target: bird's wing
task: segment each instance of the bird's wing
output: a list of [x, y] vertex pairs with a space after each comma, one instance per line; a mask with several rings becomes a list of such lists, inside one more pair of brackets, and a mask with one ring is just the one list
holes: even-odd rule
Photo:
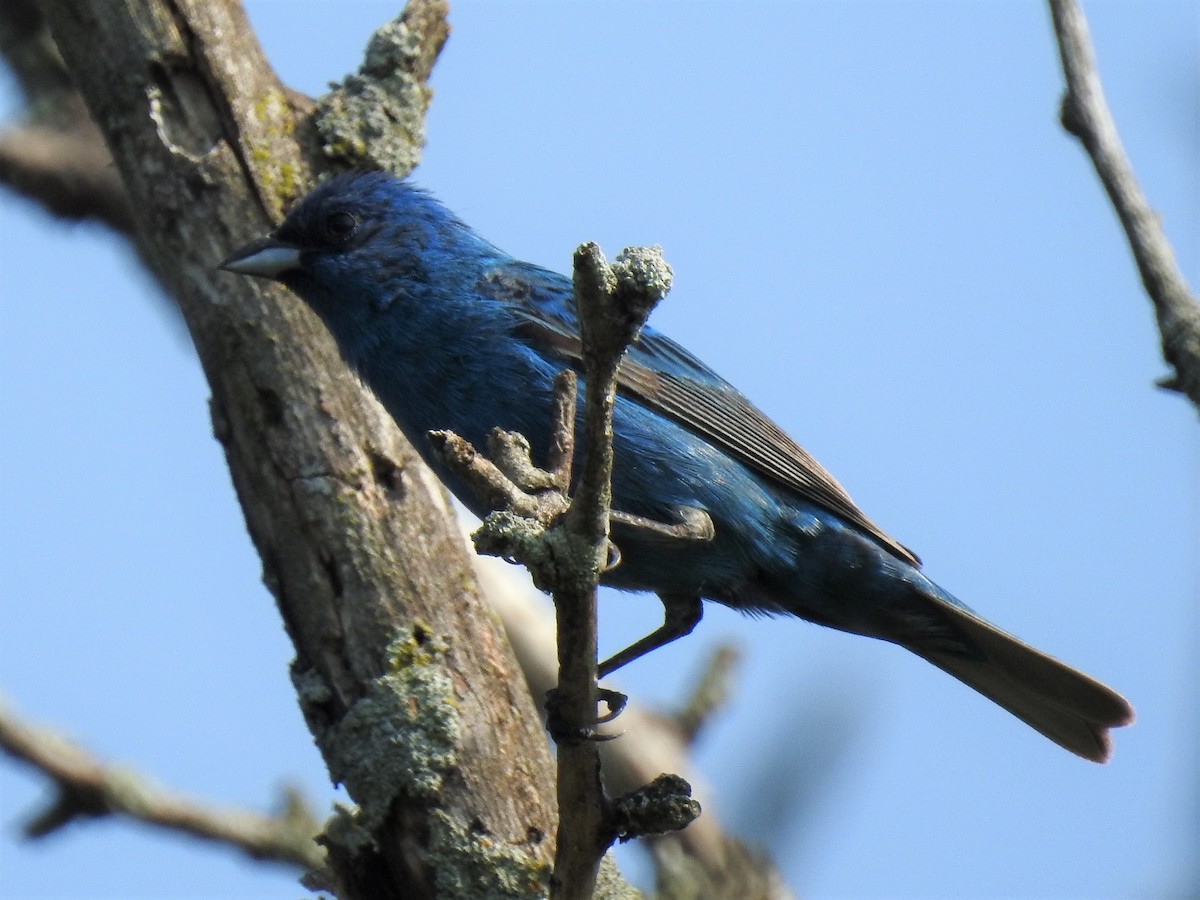
[[[743, 395], [684, 348], [647, 327], [629, 350], [618, 372], [618, 391], [713, 443], [750, 468], [833, 513], [869, 534], [899, 559], [919, 567], [919, 558], [868, 519], [833, 476]], [[490, 269], [475, 287], [480, 296], [511, 304], [521, 320], [518, 332], [531, 346], [577, 369], [581, 367], [581, 346], [569, 280], [560, 274], [515, 260]]]

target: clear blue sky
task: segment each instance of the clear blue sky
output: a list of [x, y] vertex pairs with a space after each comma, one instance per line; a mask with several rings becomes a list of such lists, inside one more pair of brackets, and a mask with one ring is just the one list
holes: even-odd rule
[[[734, 639], [747, 653], [733, 699], [697, 751], [721, 820], [748, 840], [765, 844], [803, 897], [1111, 897], [1180, 895], [1200, 888], [1193, 856], [1200, 832], [1198, 627], [1200, 451], [1195, 410], [1151, 385], [1164, 372], [1151, 315], [1114, 217], [1081, 150], [1056, 124], [1061, 81], [1045, 8], [1039, 2], [548, 4], [455, 3], [452, 37], [436, 71], [425, 161], [415, 176], [502, 248], [564, 270], [577, 243], [661, 244], [678, 277], [655, 322], [739, 386], [836, 474], [871, 517], [924, 557], [928, 574], [1004, 627], [1119, 688], [1137, 707], [1139, 723], [1117, 734], [1115, 761], [1101, 768], [1071, 757], [934, 668], [896, 648], [787, 620], [750, 620], [713, 606], [695, 635], [622, 672], [621, 686], [643, 703], [676, 703], [708, 647]], [[22, 713], [65, 730], [98, 753], [202, 798], [263, 808], [283, 781], [299, 784], [323, 808], [333, 793], [298, 712], [286, 671], [291, 651], [265, 588], [208, 421], [207, 390], [185, 335], [129, 252], [100, 230], [56, 223], [6, 193], [0, 197], [0, 688]], [[1193, 287], [1200, 287], [1200, 10], [1193, 2], [1087, 3], [1107, 93], [1143, 187], [1162, 218]], [[291, 876], [212, 849], [113, 822], [79, 826], [35, 846], [17, 842], [17, 825], [45, 792], [41, 780], [0, 761], [0, 896], [297, 898]], [[252, 2], [249, 15], [284, 81], [312, 95], [356, 67], [369, 34], [399, 3]], [[608, 595], [602, 601], [602, 645], [611, 649], [653, 628], [660, 609], [652, 597]], [[646, 877], [633, 848], [623, 854], [629, 874]]]

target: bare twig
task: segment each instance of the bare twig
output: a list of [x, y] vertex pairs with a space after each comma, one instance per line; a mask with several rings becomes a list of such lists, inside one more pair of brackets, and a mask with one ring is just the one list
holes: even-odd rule
[[500, 504], [474, 538], [478, 551], [515, 559], [527, 565], [538, 587], [553, 592], [557, 617], [558, 676], [553, 717], [564, 726], [551, 728], [558, 742], [559, 829], [551, 896], [557, 900], [592, 897], [602, 856], [617, 836], [636, 836], [637, 823], [673, 821], [678, 829], [691, 819], [670, 814], [671, 809], [684, 810], [694, 819], [699, 809], [687, 793], [658, 790], [629, 799], [655, 807], [650, 814], [619, 822], [601, 786], [598, 742], [590, 739], [596, 721], [597, 685], [596, 587], [608, 557], [613, 450], [612, 415], [615, 402], [617, 369], [629, 343], [635, 339], [651, 310], [669, 289], [671, 274], [658, 249], [628, 249], [610, 266], [595, 244], [583, 244], [575, 254], [575, 299], [579, 316], [586, 384], [585, 415], [586, 451], [574, 498], [564, 508], [563, 499], [570, 484], [576, 403], [573, 372], [562, 373], [555, 384], [555, 418], [548, 471], [535, 469], [529, 458], [529, 443], [518, 436], [493, 431], [488, 461], [457, 436], [436, 431], [429, 436], [442, 460], [484, 498]]
[[1125, 231], [1144, 286], [1154, 306], [1166, 362], [1174, 367], [1174, 373], [1158, 382], [1164, 387], [1186, 394], [1200, 410], [1200, 305], [1188, 288], [1157, 216], [1140, 190], [1131, 165], [1123, 149], [1114, 120], [1105, 100], [1085, 19], [1077, 0], [1048, 0], [1066, 83], [1066, 93], [1062, 101], [1061, 120], [1065, 129], [1079, 139], [1089, 155]]
[[0, 748], [10, 756], [23, 761], [52, 779], [58, 791], [53, 803], [29, 822], [24, 830], [30, 838], [43, 837], [77, 819], [116, 815], [236, 848], [254, 859], [278, 862], [311, 870], [324, 865], [324, 854], [314, 839], [321, 827], [298, 796], [289, 791], [282, 815], [270, 816], [239, 810], [214, 808], [166, 790], [130, 771], [106, 766], [79, 747], [51, 731], [22, 721], [0, 700]]
[[[670, 288], [671, 273], [658, 250], [626, 250], [611, 267], [595, 243], [582, 245], [575, 253], [574, 293], [579, 319], [586, 379], [585, 415], [586, 449], [582, 474], [566, 520], [566, 530], [586, 547], [592, 559], [576, 585], [562, 585], [555, 594], [559, 669], [558, 688], [562, 714], [568, 721], [586, 722], [595, 717], [597, 664], [596, 587], [607, 556], [613, 456], [612, 422], [618, 366], [628, 346], [637, 336], [650, 313]], [[599, 750], [595, 741], [560, 742], [558, 753], [559, 837], [551, 895], [556, 900], [584, 900], [591, 898], [599, 863], [614, 834], [600, 778]]]

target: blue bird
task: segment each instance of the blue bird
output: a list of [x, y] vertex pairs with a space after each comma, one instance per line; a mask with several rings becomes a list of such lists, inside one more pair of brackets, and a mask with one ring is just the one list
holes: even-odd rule
[[[1105, 762], [1112, 751], [1108, 729], [1133, 722], [1133, 709], [1117, 692], [998, 629], [926, 577], [916, 556], [868, 519], [834, 478], [731, 385], [679, 345], [647, 326], [622, 362], [614, 420], [613, 539], [621, 553], [621, 562], [603, 580], [618, 589], [655, 591], [664, 603], [664, 626], [602, 664], [602, 676], [650, 650], [691, 631], [700, 618], [703, 598], [751, 613], [793, 615], [821, 625], [897, 643], [975, 689], [1063, 747], [1089, 760]], [[570, 278], [508, 256], [476, 233], [426, 192], [384, 173], [352, 173], [327, 180], [296, 204], [277, 231], [234, 252], [220, 266], [228, 271], [278, 280], [297, 294], [322, 318], [345, 358], [460, 500], [480, 516], [489, 511], [434, 458], [427, 432], [450, 429], [480, 447], [494, 426], [521, 433], [530, 441], [535, 459], [546, 459], [551, 428], [552, 379], [563, 368], [580, 369], [580, 343]], [[679, 537], [630, 525], [633, 516], [679, 527]]]

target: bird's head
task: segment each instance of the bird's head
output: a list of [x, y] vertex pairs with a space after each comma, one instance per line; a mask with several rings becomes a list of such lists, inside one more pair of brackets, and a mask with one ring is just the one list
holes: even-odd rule
[[476, 236], [433, 197], [413, 185], [382, 172], [356, 172], [327, 179], [298, 202], [275, 231], [236, 250], [219, 265], [223, 270], [280, 281], [307, 302], [336, 334], [340, 325], [362, 325], [400, 299], [422, 300], [420, 293], [442, 278], [464, 258], [492, 248]]

